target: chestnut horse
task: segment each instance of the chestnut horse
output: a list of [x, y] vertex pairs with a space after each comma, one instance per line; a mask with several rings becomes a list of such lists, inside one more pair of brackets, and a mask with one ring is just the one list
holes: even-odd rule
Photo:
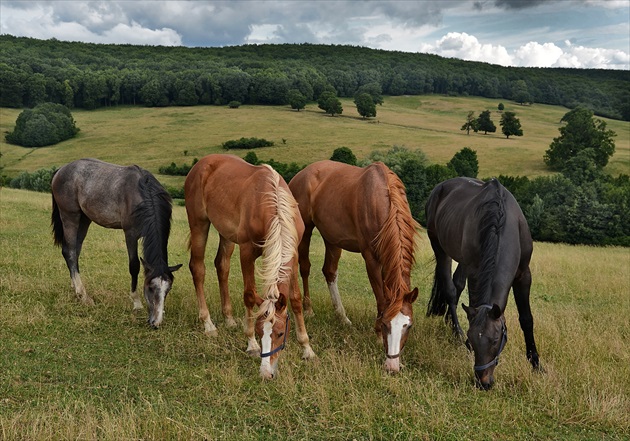
[[365, 263], [369, 280], [376, 298], [377, 310], [375, 329], [378, 335], [382, 337], [387, 358], [384, 369], [393, 372], [400, 371], [399, 357], [407, 338], [413, 319], [412, 303], [417, 299], [418, 289], [410, 289], [410, 274], [414, 259], [418, 225], [412, 218], [402, 182], [387, 166], [378, 161], [364, 168], [327, 160], [311, 164], [294, 176], [289, 186], [298, 203], [306, 231], [299, 246], [299, 263], [304, 289], [304, 304], [307, 312], [312, 312], [308, 281], [310, 270], [309, 250], [312, 233], [315, 226], [319, 231], [325, 243], [325, 258], [322, 270], [328, 286], [336, 313], [344, 323], [350, 324], [341, 301], [337, 285], [338, 264], [342, 250], [361, 253]]
[[[305, 229], [297, 208], [297, 204], [283, 178], [268, 165], [254, 166], [233, 155], [213, 154], [203, 158], [192, 167], [185, 181], [185, 202], [190, 230], [190, 268], [197, 296], [200, 317], [208, 335], [216, 335], [217, 330], [209, 315], [203, 288], [205, 273], [204, 255], [210, 226], [212, 223], [221, 237], [214, 262], [218, 278], [222, 310], [228, 326], [234, 326], [228, 283], [230, 260], [235, 244], [239, 245], [241, 266], [244, 285], [244, 302], [246, 309], [246, 321], [245, 332], [248, 339], [247, 354], [261, 357], [260, 375], [268, 380], [276, 375], [279, 352], [284, 346], [289, 329], [289, 316], [286, 306], [289, 299], [295, 317], [297, 338], [303, 348], [303, 359], [314, 357], [304, 323], [301, 300], [297, 277], [297, 247]], [[263, 281], [263, 297], [257, 294], [255, 276], [255, 260], [262, 255], [263, 262], [260, 275]], [[261, 338], [262, 351], [256, 339], [255, 333]], [[259, 309], [255, 315], [253, 310], [256, 305]]]
[[[495, 179], [485, 182], [476, 179], [459, 177], [447, 180], [437, 185], [432, 191], [426, 203], [427, 231], [436, 258], [435, 275], [431, 298], [428, 305], [427, 315], [445, 316], [451, 323], [454, 334], [459, 337], [463, 336], [456, 313], [457, 303], [467, 281], [470, 306], [462, 305], [466, 312], [469, 324], [467, 345], [474, 351], [475, 361], [474, 369], [477, 385], [487, 391], [494, 382], [494, 371], [501, 353], [507, 341], [507, 331], [504, 315], [510, 289], [512, 287], [526, 346], [526, 355], [534, 369], [540, 369], [539, 358], [534, 339], [533, 322], [529, 299], [532, 279], [529, 265], [533, 249], [533, 244], [527, 222], [514, 196]], [[451, 276], [452, 260], [459, 262], [455, 274]]]
[[[165, 298], [171, 289], [174, 278], [173, 274], [181, 265], [168, 267], [167, 248], [171, 225], [171, 197], [151, 173], [137, 166], [120, 166], [93, 159], [80, 159], [61, 167], [52, 178], [52, 213], [51, 220], [55, 245], [62, 246], [62, 253], [70, 273], [71, 280], [77, 296], [84, 304], [93, 305], [93, 300], [86, 292], [79, 273], [79, 259], [84, 239], [92, 222], [107, 228], [120, 229], [124, 231], [129, 260], [129, 272], [131, 276], [131, 298], [135, 311], [143, 308], [137, 289], [138, 276], [141, 260], [144, 268], [144, 294], [149, 310], [148, 323], [156, 329], [162, 322]], [[139, 259], [137, 246], [139, 237], [143, 238], [143, 260]]]

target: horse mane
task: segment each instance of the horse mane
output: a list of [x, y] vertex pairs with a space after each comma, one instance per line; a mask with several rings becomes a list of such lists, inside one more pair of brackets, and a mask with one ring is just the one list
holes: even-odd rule
[[142, 174], [138, 186], [143, 201], [135, 207], [133, 214], [135, 223], [140, 224], [143, 247], [143, 258], [152, 271], [150, 278], [166, 272], [168, 268], [168, 262], [167, 247], [171, 226], [172, 200], [169, 194], [151, 173], [141, 169]]
[[290, 192], [280, 185], [281, 177], [270, 165], [264, 164], [270, 171], [268, 181], [273, 189], [265, 194], [266, 205], [274, 211], [269, 223], [266, 237], [262, 245], [263, 253], [263, 260], [260, 275], [263, 280], [264, 299], [258, 311], [257, 316], [266, 314], [266, 320], [271, 321], [275, 320], [275, 304], [279, 297], [278, 283], [289, 281], [291, 269], [290, 262], [295, 256], [298, 242], [298, 235], [294, 220], [298, 212], [297, 203]]
[[497, 179], [492, 179], [485, 184], [483, 190], [487, 193], [482, 204], [477, 208], [476, 213], [479, 219], [479, 237], [481, 262], [476, 293], [476, 305], [485, 304], [490, 303], [492, 291], [491, 287], [496, 267], [500, 238], [506, 221], [505, 210], [505, 197], [504, 188]]
[[390, 170], [385, 169], [390, 205], [388, 217], [373, 242], [382, 267], [385, 296], [389, 305], [384, 312], [384, 320], [391, 320], [400, 310], [402, 306], [404, 295], [410, 291], [409, 281], [412, 267], [415, 262], [415, 251], [419, 225], [412, 217], [406, 197], [404, 185], [396, 174]]

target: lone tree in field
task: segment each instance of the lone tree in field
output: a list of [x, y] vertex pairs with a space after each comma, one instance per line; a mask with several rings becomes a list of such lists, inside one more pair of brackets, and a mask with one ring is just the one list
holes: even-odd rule
[[333, 92], [327, 91], [321, 94], [318, 100], [318, 107], [324, 111], [334, 117], [337, 114], [342, 114], [343, 110], [341, 103], [337, 97]]
[[25, 147], [41, 147], [55, 144], [74, 137], [79, 131], [77, 127], [70, 111], [67, 107], [61, 104], [47, 103], [38, 105], [32, 109], [27, 109], [20, 113], [16, 121], [15, 129], [5, 135], [7, 142]]
[[491, 118], [491, 113], [489, 109], [485, 111], [481, 112], [477, 120], [477, 129], [484, 132], [484, 134], [496, 132], [496, 127]]
[[462, 132], [464, 129], [467, 133], [468, 136], [471, 129], [475, 132], [479, 131], [478, 130], [478, 123], [474, 116], [474, 111], [469, 111], [467, 117], [466, 121], [462, 127], [461, 128]]
[[304, 109], [307, 101], [306, 97], [297, 89], [291, 89], [288, 93], [288, 100], [291, 108], [297, 110], [298, 112], [302, 109]]
[[617, 135], [614, 131], [606, 129], [606, 122], [599, 119], [593, 119], [593, 111], [582, 107], [577, 107], [563, 116], [561, 120], [567, 124], [559, 129], [560, 136], [553, 139], [549, 149], [545, 152], [544, 161], [552, 170], [560, 171], [564, 169], [568, 161], [576, 157], [583, 151], [592, 150], [589, 155], [595, 163], [597, 167], [602, 168], [606, 166], [609, 159], [615, 152], [615, 144], [612, 138]]
[[357, 159], [351, 149], [347, 147], [340, 147], [335, 149], [330, 159], [330, 160], [344, 163], [352, 165], [357, 165]]
[[523, 136], [523, 131], [521, 127], [520, 119], [516, 118], [516, 114], [513, 112], [506, 111], [502, 116], [500, 123], [502, 127], [502, 132], [509, 140], [509, 136], [513, 135], [516, 136]]
[[355, 97], [354, 103], [355, 103], [358, 112], [364, 119], [370, 117], [376, 117], [376, 106], [371, 95], [367, 93], [361, 93]]

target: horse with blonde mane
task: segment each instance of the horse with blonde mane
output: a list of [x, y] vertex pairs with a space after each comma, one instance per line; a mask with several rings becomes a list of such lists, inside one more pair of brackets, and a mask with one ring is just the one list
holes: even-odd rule
[[325, 243], [325, 258], [322, 270], [329, 288], [333, 305], [338, 316], [345, 324], [352, 324], [346, 315], [337, 287], [338, 265], [342, 250], [361, 253], [365, 263], [369, 280], [376, 298], [377, 310], [375, 330], [382, 339], [386, 355], [385, 369], [391, 372], [400, 371], [400, 354], [406, 342], [413, 320], [412, 305], [418, 294], [417, 288], [411, 289], [410, 275], [414, 260], [418, 225], [411, 215], [403, 183], [387, 166], [378, 161], [364, 168], [327, 160], [311, 164], [297, 174], [288, 184], [298, 204], [306, 230], [299, 246], [299, 265], [303, 283], [305, 312], [312, 313], [308, 280], [310, 272], [309, 248], [313, 229], [317, 227]]
[[[289, 300], [295, 317], [297, 338], [303, 348], [303, 359], [315, 358], [305, 327], [297, 278], [297, 248], [304, 231], [304, 225], [298, 211], [296, 202], [282, 177], [268, 165], [254, 166], [233, 155], [213, 154], [203, 158], [192, 167], [185, 181], [185, 202], [190, 230], [189, 250], [191, 255], [189, 265], [197, 296], [200, 318], [208, 335], [216, 335], [217, 331], [208, 311], [203, 288], [205, 275], [204, 257], [210, 224], [219, 232], [219, 247], [214, 261], [218, 279], [223, 314], [228, 326], [235, 326], [229, 294], [228, 280], [231, 258], [235, 244], [239, 245], [242, 274], [244, 283], [245, 333], [248, 339], [247, 354], [261, 357], [260, 375], [267, 380], [276, 375], [279, 352], [284, 347], [289, 330], [289, 316], [286, 305]], [[263, 296], [259, 296], [256, 290], [255, 260], [262, 255], [262, 268], [259, 273], [263, 283]], [[255, 334], [261, 339], [262, 350], [256, 339]], [[259, 309], [254, 313], [255, 305]]]

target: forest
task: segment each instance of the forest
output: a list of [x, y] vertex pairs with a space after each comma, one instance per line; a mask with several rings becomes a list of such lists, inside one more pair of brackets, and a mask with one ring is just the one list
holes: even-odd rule
[[322, 92], [334, 88], [338, 97], [351, 97], [363, 87], [380, 88], [382, 94], [391, 96], [433, 94], [509, 99], [525, 105], [535, 103], [589, 108], [598, 116], [630, 121], [630, 72], [598, 69], [518, 68], [444, 58], [436, 55], [387, 51], [351, 46], [303, 44], [259, 45], [201, 48], [96, 44], [37, 39], [0, 35], [0, 106], [13, 108], [32, 107], [44, 102], [63, 104], [71, 108], [91, 109], [127, 104], [155, 107], [168, 106], [223, 105], [233, 102], [267, 105], [287, 104], [291, 91], [298, 91], [308, 101], [316, 100]]

